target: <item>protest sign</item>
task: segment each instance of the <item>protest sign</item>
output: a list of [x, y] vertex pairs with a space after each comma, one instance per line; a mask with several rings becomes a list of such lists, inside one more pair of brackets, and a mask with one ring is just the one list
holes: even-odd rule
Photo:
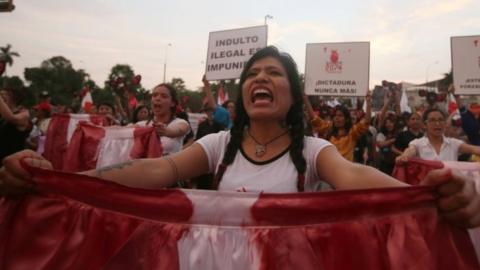
[[253, 54], [267, 45], [267, 26], [265, 25], [260, 26], [245, 28], [212, 32], [209, 35], [209, 41], [206, 65], [206, 78], [209, 80], [235, 79], [240, 77], [241, 72], [244, 66]]
[[451, 51], [454, 85], [456, 90], [455, 93], [465, 95], [480, 95], [480, 36], [463, 36], [461, 37], [451, 37]]
[[365, 96], [369, 86], [369, 70], [370, 48], [369, 42], [343, 42], [341, 43], [313, 43], [307, 44], [306, 53], [305, 84], [305, 94], [310, 95], [337, 96]]

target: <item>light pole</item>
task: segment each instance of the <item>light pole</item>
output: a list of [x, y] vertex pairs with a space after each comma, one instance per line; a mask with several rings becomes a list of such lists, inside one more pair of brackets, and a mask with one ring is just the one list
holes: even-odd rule
[[430, 67], [439, 63], [439, 62], [437, 59], [435, 62], [431, 63], [428, 66], [427, 64], [426, 73], [425, 78], [426, 76], [425, 83], [426, 88], [428, 83], [429, 71]]
[[167, 59], [167, 55], [168, 47], [173, 45], [170, 43], [168, 43], [165, 48], [165, 52], [164, 65], [163, 82], [164, 84], [166, 81], [166, 75]]
[[273, 16], [267, 14], [267, 15], [264, 16], [264, 25], [267, 25], [267, 19], [273, 19]]

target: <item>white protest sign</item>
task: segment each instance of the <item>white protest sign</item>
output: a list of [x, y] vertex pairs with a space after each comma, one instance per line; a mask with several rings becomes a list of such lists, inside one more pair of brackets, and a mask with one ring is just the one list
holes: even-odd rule
[[480, 95], [480, 36], [464, 36], [462, 37], [451, 37], [451, 50], [453, 74], [453, 78], [456, 94], [471, 95]]
[[366, 96], [369, 85], [370, 42], [343, 42], [341, 43], [313, 43], [307, 44], [306, 51], [305, 84], [305, 94], [310, 95], [337, 96]]
[[244, 66], [251, 56], [261, 49], [267, 46], [267, 26], [265, 25], [260, 26], [222, 31], [212, 32], [209, 35], [209, 40], [206, 67], [206, 76], [207, 80], [213, 80], [232, 79], [239, 78], [242, 70]]

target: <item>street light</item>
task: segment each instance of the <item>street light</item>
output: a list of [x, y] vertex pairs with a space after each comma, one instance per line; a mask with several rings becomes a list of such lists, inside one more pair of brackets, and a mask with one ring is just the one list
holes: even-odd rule
[[264, 16], [264, 25], [267, 25], [267, 19], [273, 19], [273, 16], [267, 14], [267, 15]]
[[439, 63], [439, 62], [437, 59], [435, 62], [431, 63], [428, 66], [427, 64], [426, 73], [425, 78], [426, 76], [425, 83], [426, 88], [428, 83], [429, 71], [430, 67]]
[[170, 43], [168, 43], [165, 48], [165, 52], [164, 67], [163, 79], [163, 83], [167, 82], [166, 81], [166, 75], [167, 59], [167, 55], [168, 47], [173, 45]]

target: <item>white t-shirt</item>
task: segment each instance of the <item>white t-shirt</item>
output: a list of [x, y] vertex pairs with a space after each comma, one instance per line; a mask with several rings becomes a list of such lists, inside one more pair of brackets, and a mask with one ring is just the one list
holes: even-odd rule
[[[263, 162], [257, 162], [248, 158], [241, 148], [239, 150], [234, 159], [233, 163], [228, 166], [219, 185], [219, 190], [230, 191], [264, 192], [275, 193], [289, 193], [298, 192], [297, 185], [297, 179], [298, 173], [290, 157], [288, 149], [271, 160]], [[307, 166], [305, 176], [305, 191], [314, 191], [327, 188], [328, 184], [321, 182], [317, 174], [315, 165], [318, 153], [327, 146], [333, 145], [325, 140], [306, 136], [304, 140], [304, 145], [303, 154], [307, 162]], [[213, 173], [217, 172], [218, 167], [221, 163], [230, 137], [230, 131], [220, 131], [222, 132], [208, 135], [197, 141], [204, 149], [208, 157], [209, 167], [209, 171]]]
[[[183, 146], [183, 141], [189, 131], [188, 130], [186, 134], [185, 135], [173, 138], [172, 138], [165, 136], [161, 136], [159, 137], [163, 150], [163, 156], [169, 155], [178, 152], [182, 150]], [[179, 118], [175, 118], [167, 125], [167, 129], [168, 128], [174, 127], [180, 124], [183, 124], [189, 126], [187, 121], [183, 119]], [[145, 126], [147, 125], [147, 121], [141, 121], [134, 124], [140, 126]], [[149, 121], [148, 125], [153, 125], [153, 122]]]
[[409, 146], [413, 146], [416, 148], [418, 156], [422, 159], [427, 160], [453, 161], [458, 161], [459, 149], [460, 145], [464, 143], [463, 141], [455, 138], [444, 137], [439, 154], [437, 154], [434, 147], [429, 143], [428, 137], [424, 136], [424, 137], [417, 139], [412, 140], [409, 144]]

